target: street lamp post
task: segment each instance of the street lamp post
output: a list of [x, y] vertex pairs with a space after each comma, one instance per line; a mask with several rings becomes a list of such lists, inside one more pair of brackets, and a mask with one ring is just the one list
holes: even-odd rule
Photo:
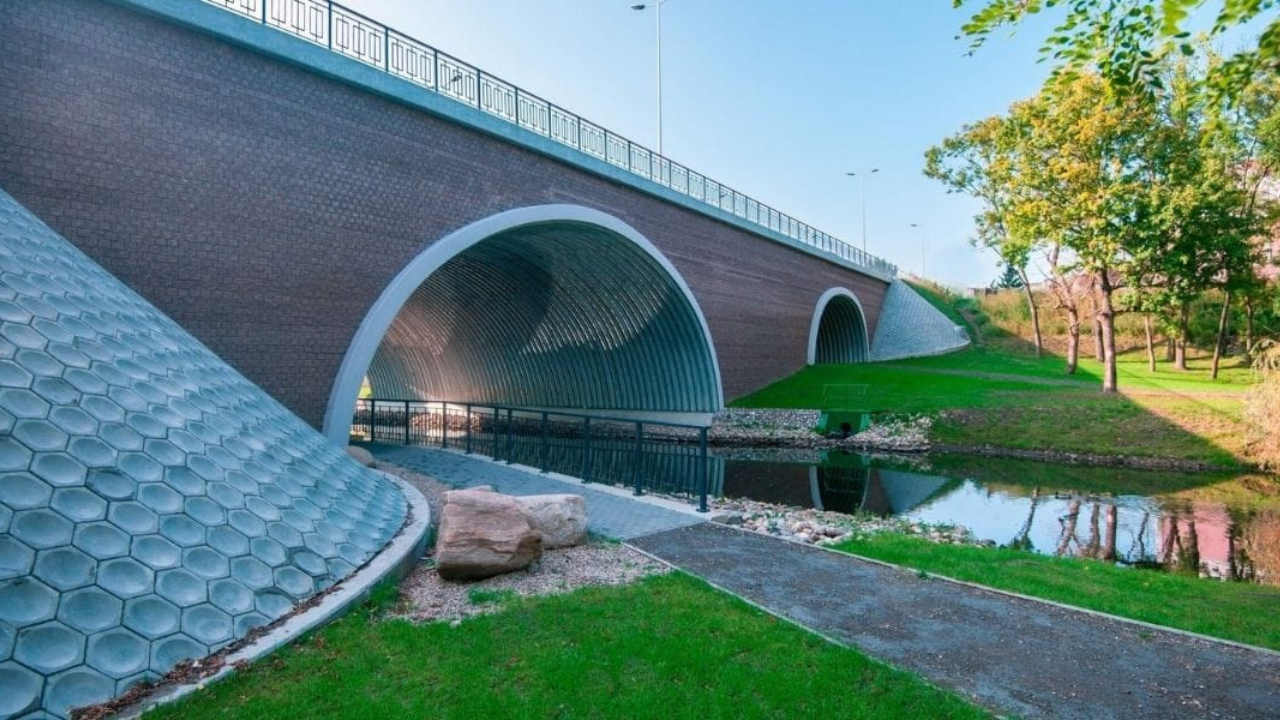
[[858, 177], [861, 181], [861, 189], [862, 201], [861, 206], [862, 242], [862, 249], [865, 258], [867, 251], [866, 212], [867, 201], [866, 186], [867, 176], [879, 172], [879, 168], [872, 168], [868, 170], [846, 173], [850, 177]]
[[909, 227], [918, 229], [920, 236], [920, 254], [921, 264], [920, 277], [924, 280], [926, 268], [926, 235], [924, 225], [916, 223], [911, 223]]
[[657, 149], [659, 155], [663, 155], [662, 91], [662, 72], [661, 7], [670, 0], [655, 0], [654, 2], [631, 5], [632, 10], [643, 11], [651, 7], [655, 10], [656, 20], [656, 59], [657, 95]]

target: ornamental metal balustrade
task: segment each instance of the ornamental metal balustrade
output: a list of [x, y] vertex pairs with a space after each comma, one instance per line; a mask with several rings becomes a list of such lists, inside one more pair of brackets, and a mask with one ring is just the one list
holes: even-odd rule
[[781, 234], [817, 250], [828, 252], [849, 262], [894, 277], [898, 267], [690, 169], [537, 96], [339, 4], [322, 0], [203, 0], [212, 4], [324, 47], [577, 150], [742, 219]]
[[418, 445], [450, 449], [532, 467], [544, 473], [554, 471], [587, 482], [631, 487], [636, 495], [653, 492], [686, 497], [697, 502], [699, 511], [708, 512], [708, 494], [719, 494], [710, 476], [716, 459], [708, 455], [707, 427], [656, 421], [645, 421], [490, 404], [377, 398], [358, 399], [352, 418], [351, 436], [373, 442]]

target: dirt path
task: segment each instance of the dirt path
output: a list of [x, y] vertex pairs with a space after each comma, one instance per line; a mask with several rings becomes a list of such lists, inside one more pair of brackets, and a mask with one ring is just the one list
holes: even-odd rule
[[1280, 717], [1280, 654], [1246, 649], [948, 582], [826, 551], [713, 524], [707, 524], [644, 536], [629, 543], [768, 609], [877, 658], [916, 673], [998, 712], [1042, 718], [1243, 718]]

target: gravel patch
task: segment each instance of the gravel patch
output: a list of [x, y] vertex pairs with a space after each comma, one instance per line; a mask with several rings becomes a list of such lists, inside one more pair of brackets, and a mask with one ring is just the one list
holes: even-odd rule
[[[431, 552], [401, 583], [401, 603], [396, 615], [419, 621], [447, 620], [455, 623], [466, 617], [500, 611], [507, 597], [560, 594], [588, 586], [606, 586], [627, 584], [648, 576], [670, 572], [670, 567], [621, 544], [594, 539], [581, 546], [545, 551], [541, 559], [527, 569], [472, 582], [444, 581], [436, 572]], [[448, 484], [390, 463], [379, 461], [375, 468], [401, 478], [423, 493], [431, 507], [433, 529], [438, 524], [444, 493], [456, 489]]]
[[502, 610], [506, 596], [536, 596], [566, 593], [586, 586], [611, 586], [627, 584], [648, 576], [670, 572], [670, 567], [623, 545], [601, 541], [592, 541], [582, 546], [545, 551], [541, 560], [526, 569], [473, 582], [452, 582], [441, 579], [430, 560], [417, 567], [402, 584], [400, 616], [416, 620], [441, 620], [458, 621], [463, 618]]
[[815, 432], [821, 413], [817, 410], [775, 409], [746, 409], [732, 408], [716, 414], [708, 436], [709, 443], [720, 446], [782, 446], [796, 448], [868, 450], [905, 453], [926, 452], [930, 446], [928, 435], [933, 421], [929, 416], [893, 415], [881, 415], [873, 418], [871, 428], [845, 439], [835, 434], [824, 436]]
[[940, 544], [971, 545], [986, 544], [990, 541], [977, 541], [969, 530], [963, 526], [924, 523], [893, 517], [880, 517], [869, 515], [854, 515], [764, 502], [747, 499], [719, 499], [713, 503], [713, 522], [735, 526], [749, 531], [799, 543], [825, 546], [880, 533], [897, 533], [919, 537]]

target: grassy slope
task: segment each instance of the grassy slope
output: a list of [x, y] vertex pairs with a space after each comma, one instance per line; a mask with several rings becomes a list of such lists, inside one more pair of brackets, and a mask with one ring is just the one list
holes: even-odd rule
[[[740, 407], [820, 407], [826, 384], [869, 384], [868, 404], [873, 410], [944, 415], [934, 429], [934, 441], [957, 444], [1174, 458], [1234, 467], [1244, 461], [1241, 419], [1242, 393], [1254, 380], [1248, 369], [1228, 364], [1215, 382], [1208, 377], [1208, 359], [1194, 358], [1185, 374], [1160, 365], [1155, 373], [1149, 371], [1142, 353], [1124, 353], [1117, 366], [1122, 394], [1108, 397], [1100, 392], [1102, 366], [1091, 358], [1082, 358], [1076, 376], [1065, 376], [1063, 358], [1050, 354], [1038, 359], [1022, 344], [1006, 336], [950, 355], [873, 364], [812, 366], [732, 403]], [[937, 305], [947, 306], [938, 296], [926, 295]], [[989, 327], [986, 336], [999, 336], [1001, 331]]]
[[1190, 575], [1123, 568], [1096, 560], [1047, 557], [1017, 550], [938, 545], [916, 538], [886, 534], [843, 543], [840, 550], [966, 581], [1175, 628], [1280, 650], [1280, 618], [1273, 610], [1280, 605], [1280, 587], [1209, 581]]
[[588, 589], [564, 596], [510, 601], [500, 613], [465, 621], [457, 626], [378, 619], [368, 611], [356, 613], [190, 699], [154, 712], [148, 718], [309, 717], [578, 718], [839, 717], [843, 718], [986, 717], [984, 712], [909, 675], [872, 661], [853, 650], [834, 646], [716, 591], [686, 575], [654, 578], [630, 587]]

